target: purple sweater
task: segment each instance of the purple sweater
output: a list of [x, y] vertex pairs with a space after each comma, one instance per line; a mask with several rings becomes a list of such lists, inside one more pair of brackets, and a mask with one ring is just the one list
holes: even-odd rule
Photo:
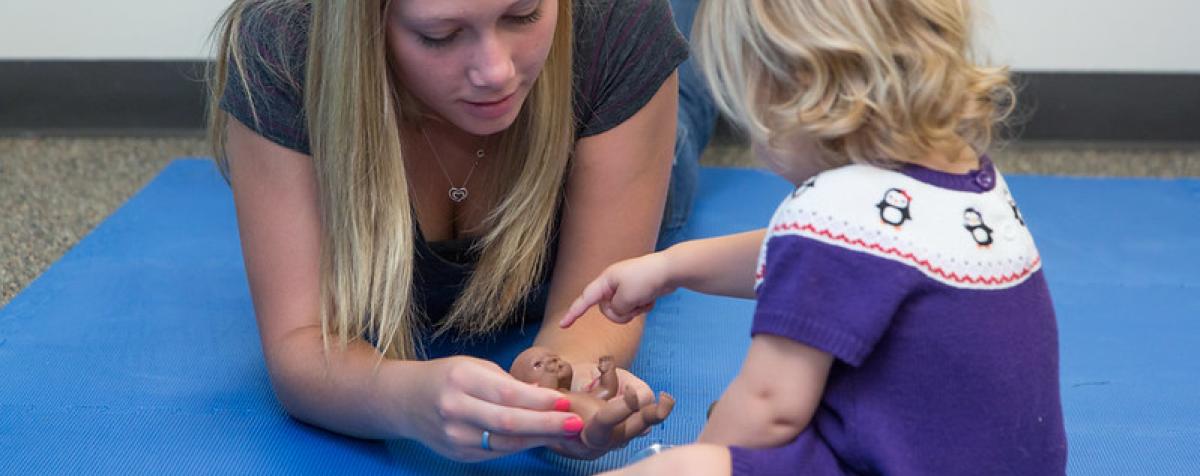
[[731, 448], [734, 475], [859, 474], [919, 475], [996, 474], [1027, 475], [1064, 474], [1066, 445], [1059, 391], [1056, 318], [1035, 245], [1002, 178], [985, 156], [978, 171], [958, 176], [910, 166], [898, 172], [856, 164], [823, 173], [797, 189], [781, 205], [772, 220], [760, 259], [757, 306], [751, 333], [783, 336], [830, 353], [835, 359], [823, 397], [808, 428], [788, 445], [767, 449]]

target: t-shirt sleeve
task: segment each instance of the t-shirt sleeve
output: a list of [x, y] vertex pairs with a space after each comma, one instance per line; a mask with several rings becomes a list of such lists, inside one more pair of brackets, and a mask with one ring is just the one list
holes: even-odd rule
[[643, 108], [661, 87], [664, 82], [688, 56], [687, 41], [677, 29], [667, 0], [615, 0], [607, 2], [576, 2], [576, 49], [575, 54], [577, 135], [582, 138], [603, 133], [621, 124]]
[[303, 76], [306, 57], [306, 17], [286, 19], [277, 16], [247, 15], [240, 27], [242, 62], [241, 69], [230, 57], [226, 77], [226, 85], [221, 94], [220, 108], [246, 126], [276, 144], [306, 154], [310, 154], [309, 139], [303, 107]]
[[862, 252], [844, 248], [803, 236], [785, 234], [772, 236], [767, 241], [761, 282], [757, 289], [757, 303], [751, 330], [752, 335], [769, 334], [789, 338], [829, 353], [839, 360], [857, 367], [864, 361], [891, 324], [892, 318], [918, 282], [919, 272], [903, 264]]

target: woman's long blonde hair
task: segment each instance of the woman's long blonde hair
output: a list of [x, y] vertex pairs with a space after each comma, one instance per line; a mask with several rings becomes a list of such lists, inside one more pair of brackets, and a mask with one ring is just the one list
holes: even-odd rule
[[[228, 117], [219, 107], [231, 72], [241, 80], [242, 90], [227, 92], [253, 99], [246, 68], [249, 62], [265, 64], [276, 81], [299, 91], [303, 79], [303, 106], [318, 186], [321, 226], [320, 252], [323, 331], [327, 347], [333, 336], [340, 345], [365, 337], [374, 341], [385, 357], [409, 359], [423, 356], [418, 337], [425, 324], [413, 298], [416, 226], [401, 147], [401, 123], [416, 115], [388, 65], [384, 23], [388, 0], [322, 1], [300, 0], [238, 0], [225, 12], [214, 31], [217, 41], [216, 61], [210, 71], [209, 134], [217, 162], [228, 177], [228, 161], [224, 148]], [[571, 0], [558, 5], [557, 27], [547, 61], [515, 123], [500, 136], [500, 158], [506, 162], [495, 177], [494, 196], [478, 248], [479, 260], [460, 297], [436, 332], [453, 330], [472, 337], [494, 330], [518, 309], [546, 265], [546, 250], [554, 224], [574, 136], [572, 97], [572, 23]], [[302, 78], [297, 78], [298, 65], [286, 63], [297, 31], [307, 35], [308, 50]], [[267, 45], [243, 37], [247, 31], [261, 32], [276, 28]], [[259, 109], [250, 101], [252, 115], [258, 122]]]
[[828, 167], [854, 162], [888, 166], [922, 159], [966, 141], [978, 154], [988, 150], [996, 128], [1011, 112], [1016, 97], [1006, 69], [979, 67], [971, 61], [971, 13], [967, 0], [705, 0], [698, 11], [695, 38], [700, 63], [719, 108], [755, 140], [774, 145], [791, 134], [802, 133], [816, 141]]

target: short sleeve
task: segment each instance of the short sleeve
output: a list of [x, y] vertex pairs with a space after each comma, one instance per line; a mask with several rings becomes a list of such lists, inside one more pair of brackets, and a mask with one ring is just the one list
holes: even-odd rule
[[667, 0], [613, 0], [609, 1], [575, 1], [575, 67], [577, 135], [581, 138], [603, 133], [626, 121], [645, 106], [661, 87], [663, 83], [689, 55], [687, 41], [677, 29]]
[[269, 140], [284, 147], [306, 154], [310, 154], [309, 139], [303, 107], [303, 74], [307, 51], [306, 45], [309, 16], [301, 13], [287, 19], [282, 14], [260, 15], [251, 13], [246, 14], [240, 27], [242, 66], [240, 70], [231, 57], [227, 67], [226, 86], [222, 92], [220, 108], [240, 122]]
[[791, 339], [822, 350], [851, 365], [858, 366], [864, 361], [891, 324], [892, 318], [920, 280], [920, 273], [906, 265], [865, 253], [833, 245], [802, 236], [783, 234], [770, 237], [766, 243], [762, 280], [757, 289], [757, 304], [751, 331], [752, 335], [771, 334]]

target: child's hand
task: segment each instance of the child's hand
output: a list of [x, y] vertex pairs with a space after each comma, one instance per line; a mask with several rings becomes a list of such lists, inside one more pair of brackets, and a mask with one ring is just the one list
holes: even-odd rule
[[653, 253], [644, 256], [619, 262], [610, 266], [596, 279], [585, 287], [580, 297], [574, 301], [560, 322], [560, 327], [569, 327], [591, 307], [598, 304], [603, 314], [611, 320], [618, 323], [627, 323], [638, 315], [648, 312], [652, 308], [656, 298], [674, 291], [676, 287], [669, 283], [669, 270], [664, 253]]

